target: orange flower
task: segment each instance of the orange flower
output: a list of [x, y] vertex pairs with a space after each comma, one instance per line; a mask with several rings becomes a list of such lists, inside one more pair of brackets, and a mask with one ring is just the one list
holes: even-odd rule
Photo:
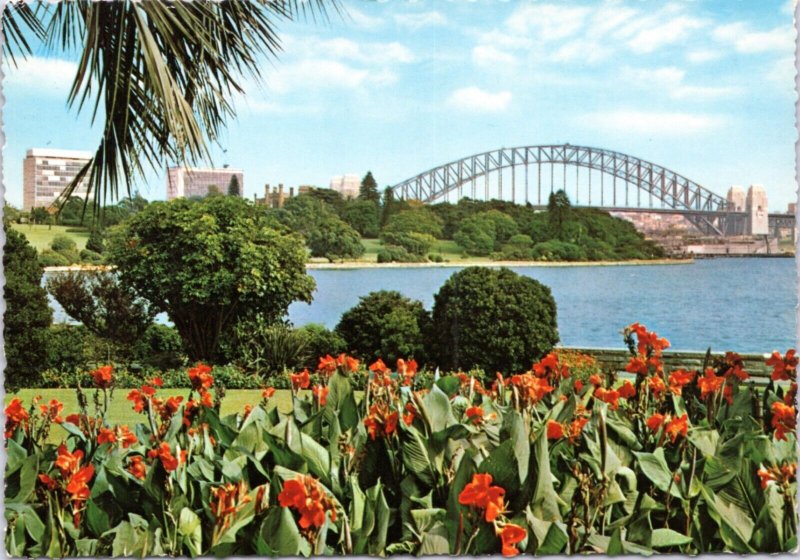
[[357, 372], [360, 361], [343, 353], [338, 356], [336, 361], [337, 365], [345, 368], [351, 372]]
[[772, 380], [787, 380], [796, 378], [796, 370], [798, 363], [798, 357], [795, 357], [795, 349], [789, 349], [784, 357], [777, 351], [773, 352], [771, 357], [766, 361], [766, 365], [773, 366]]
[[547, 394], [553, 391], [554, 387], [550, 386], [546, 378], [538, 378], [530, 374], [524, 374], [522, 375], [515, 375], [511, 377], [511, 384], [518, 388], [520, 399], [527, 405], [536, 404]]
[[57, 450], [57, 457], [54, 463], [59, 469], [64, 480], [77, 471], [83, 458], [84, 454], [82, 450], [77, 450], [71, 454], [63, 442]]
[[636, 396], [636, 390], [633, 384], [629, 380], [625, 380], [622, 386], [618, 390], [620, 397], [628, 399]]
[[653, 375], [648, 380], [648, 385], [653, 394], [657, 397], [666, 390], [666, 386], [662, 378], [657, 375]]
[[[166, 442], [162, 442], [159, 448], [148, 451], [148, 456], [151, 458], [157, 458], [161, 460], [162, 465], [167, 472], [168, 473], [175, 471], [178, 467], [180, 463], [179, 459], [172, 454], [169, 444]], [[180, 454], [186, 453], [184, 451]], [[184, 457], [180, 458], [184, 460]]]
[[568, 439], [571, 444], [574, 444], [580, 436], [582, 432], [583, 428], [588, 421], [588, 418], [583, 417], [579, 417], [574, 419], [571, 423], [569, 427], [569, 432]]
[[590, 384], [594, 385], [596, 387], [600, 387], [603, 383], [603, 377], [600, 375], [596, 374], [592, 374], [589, 378], [588, 380]]
[[324, 407], [326, 405], [327, 397], [329, 390], [327, 386], [314, 385], [312, 388], [312, 393], [314, 398], [318, 403], [320, 407]]
[[416, 417], [417, 411], [414, 405], [409, 401], [405, 406], [406, 414], [405, 412], [403, 416], [403, 420], [405, 424], [410, 426], [413, 422]]
[[533, 371], [536, 376], [541, 377], [546, 377], [552, 381], [556, 382], [562, 378], [568, 378], [570, 374], [568, 366], [559, 364], [558, 356], [554, 353], [549, 353], [536, 364], [533, 365]]
[[412, 359], [405, 361], [402, 359], [397, 359], [397, 370], [399, 374], [403, 376], [403, 386], [411, 386], [418, 369], [418, 365], [416, 361]]
[[167, 420], [171, 419], [178, 411], [183, 400], [183, 396], [173, 396], [168, 398], [162, 406], [161, 406], [159, 411], [162, 419]]
[[564, 429], [563, 425], [553, 420], [548, 420], [546, 429], [546, 433], [547, 439], [560, 439], [565, 436]]
[[665, 421], [665, 416], [659, 413], [655, 413], [646, 420], [646, 424], [649, 429], [654, 432], [657, 432]]
[[493, 522], [504, 509], [505, 506], [503, 498], [505, 494], [505, 490], [499, 486], [492, 486], [492, 476], [489, 474], [482, 474], [474, 474], [471, 482], [467, 484], [459, 495], [459, 503], [464, 506], [475, 507], [485, 512], [485, 518], [486, 522]]
[[679, 369], [672, 372], [669, 376], [669, 388], [671, 392], [677, 396], [681, 396], [683, 387], [693, 381], [696, 372]]
[[783, 402], [788, 406], [794, 405], [796, 399], [797, 387], [797, 382], [792, 382], [789, 388], [783, 397]]
[[211, 408], [213, 405], [213, 400], [210, 392], [205, 390], [200, 390], [199, 394], [200, 396], [200, 404], [207, 408]]
[[112, 366], [108, 365], [99, 368], [91, 372], [92, 379], [96, 387], [102, 389], [108, 389], [112, 383]]
[[276, 391], [274, 387], [266, 387], [262, 392], [262, 398], [265, 399], [269, 399], [273, 397]]
[[775, 437], [779, 440], [787, 440], [785, 433], [794, 431], [796, 427], [796, 410], [794, 406], [789, 406], [779, 401], [772, 404], [771, 408], [772, 412], [772, 417], [771, 424], [775, 431]]
[[388, 367], [385, 364], [382, 359], [378, 358], [374, 363], [369, 366], [369, 370], [374, 373], [383, 375], [389, 371]]
[[215, 519], [215, 524], [222, 527], [227, 526], [230, 522], [229, 516], [233, 515], [251, 501], [246, 484], [242, 479], [236, 485], [229, 483], [219, 487], [215, 487], [211, 489], [212, 498], [210, 506], [210, 509]]
[[386, 405], [380, 404], [375, 404], [370, 407], [369, 413], [364, 420], [364, 425], [366, 426], [372, 440], [380, 436], [389, 436], [396, 431], [398, 419], [398, 412], [394, 411], [390, 413]]
[[610, 405], [611, 409], [617, 410], [619, 405], [618, 400], [620, 396], [619, 392], [615, 390], [609, 390], [599, 387], [594, 391], [594, 396], [600, 400]]
[[147, 407], [148, 400], [155, 394], [155, 389], [147, 385], [143, 385], [140, 389], [134, 389], [129, 392], [126, 399], [132, 401], [134, 411], [140, 413], [144, 411]]
[[302, 372], [295, 374], [290, 374], [291, 382], [293, 391], [297, 391], [301, 389], [307, 389], [310, 385], [310, 375], [308, 369], [304, 369]]
[[574, 389], [576, 392], [580, 392], [583, 388], [584, 386], [583, 382], [579, 379], [576, 379], [574, 383]]
[[688, 430], [688, 418], [686, 412], [679, 418], [672, 418], [666, 425], [665, 431], [670, 437], [672, 443], [675, 443], [679, 435], [686, 437]]
[[334, 505], [330, 497], [321, 490], [316, 480], [310, 476], [298, 475], [295, 479], [285, 481], [281, 493], [277, 496], [281, 507], [289, 507], [296, 510], [301, 516], [299, 522], [300, 528], [305, 529], [312, 527], [318, 529], [324, 524], [327, 512], [333, 522], [337, 519]]
[[472, 406], [467, 408], [465, 413], [469, 421], [476, 425], [482, 423], [484, 418], [484, 412], [482, 408], [478, 406]]
[[47, 405], [40, 405], [40, 413], [51, 421], [57, 423], [61, 423], [62, 419], [59, 415], [64, 406], [62, 403], [55, 399], [51, 399]]
[[647, 362], [639, 357], [632, 357], [629, 361], [625, 368], [626, 372], [632, 373], [643, 376], [647, 375], [649, 371]]
[[515, 524], [507, 523], [499, 530], [499, 534], [502, 544], [502, 554], [506, 557], [512, 557], [517, 555], [519, 551], [516, 547], [517, 544], [521, 542], [527, 537], [527, 533], [525, 529]]
[[29, 414], [22, 406], [20, 399], [14, 398], [5, 409], [6, 420], [5, 437], [8, 439], [12, 437], [17, 427], [22, 424], [26, 424], [29, 419]]
[[321, 357], [317, 367], [317, 371], [324, 373], [328, 375], [335, 373], [337, 368], [336, 359], [329, 355], [324, 356], [326, 357]]
[[133, 476], [140, 480], [144, 480], [146, 476], [146, 466], [143, 462], [143, 457], [139, 455], [135, 455], [130, 457], [130, 464], [128, 470]]
[[97, 442], [99, 446], [105, 443], [117, 443], [116, 435], [114, 431], [106, 428], [101, 428], [97, 437]]
[[721, 388], [725, 381], [725, 377], [717, 376], [715, 375], [713, 369], [707, 367], [704, 377], [698, 378], [697, 384], [701, 391], [701, 399], [705, 399], [710, 395], [712, 395]]
[[723, 374], [726, 378], [735, 377], [741, 381], [749, 379], [749, 374], [743, 369], [744, 365], [742, 358], [739, 354], [732, 352], [727, 352], [724, 359], [725, 363], [728, 367]]
[[211, 374], [212, 368], [209, 366], [202, 363], [197, 363], [195, 367], [188, 369], [188, 374], [193, 390], [208, 389], [212, 386], [214, 381]]
[[669, 341], [665, 338], [659, 338], [655, 332], [648, 332], [645, 326], [641, 325], [637, 322], [629, 326], [625, 330], [625, 334], [628, 335], [635, 333], [637, 337], [637, 350], [638, 354], [645, 356], [651, 353], [656, 356], [660, 356], [663, 350], [670, 346]]
[[156, 376], [151, 379], [148, 383], [151, 385], [159, 387], [163, 387], [163, 381], [160, 377]]
[[39, 481], [50, 491], [55, 491], [58, 487], [58, 483], [53, 479], [47, 475], [43, 473], [38, 475]]
[[762, 490], [766, 489], [769, 483], [776, 480], [775, 475], [770, 471], [762, 468], [757, 471], [757, 474], [761, 480], [761, 484]]

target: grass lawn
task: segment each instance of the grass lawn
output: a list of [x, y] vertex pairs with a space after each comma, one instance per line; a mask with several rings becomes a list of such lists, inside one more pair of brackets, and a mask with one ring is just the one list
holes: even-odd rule
[[[13, 395], [6, 395], [5, 400], [6, 405], [13, 398], [20, 398], [26, 409], [33, 398], [38, 395], [42, 395], [42, 402], [47, 402], [51, 399], [56, 399], [64, 404], [63, 416], [78, 412], [77, 400], [75, 389], [24, 389]], [[130, 389], [116, 389], [114, 393], [107, 417], [107, 422], [112, 425], [117, 424], [125, 424], [129, 426], [145, 421], [145, 416], [137, 413], [133, 410], [132, 403], [125, 399]], [[221, 412], [223, 416], [243, 411], [245, 404], [257, 405], [261, 399], [261, 390], [227, 390], [223, 400]], [[271, 400], [284, 412], [291, 411], [291, 390], [277, 390]], [[186, 397], [190, 389], [160, 389], [157, 395], [161, 397], [166, 397], [178, 395]], [[66, 436], [66, 431], [56, 426], [51, 432], [49, 440], [54, 443], [59, 441]], [[92, 395], [93, 391], [86, 391], [89, 399], [89, 410], [93, 411]]]
[[[429, 252], [429, 254], [439, 254], [447, 261], [456, 263], [463, 262], [488, 262], [491, 260], [487, 257], [475, 257], [471, 256], [464, 258], [463, 251], [453, 240], [437, 240]], [[379, 239], [361, 239], [362, 243], [366, 249], [365, 254], [358, 260], [364, 262], [377, 262], [377, 254], [383, 247]]]
[[76, 243], [79, 251], [84, 249], [89, 236], [89, 230], [78, 232], [72, 231], [68, 232], [67, 229], [75, 229], [75, 226], [65, 226], [55, 225], [51, 226], [39, 224], [12, 224], [13, 228], [24, 235], [31, 244], [40, 252], [45, 249], [49, 248], [52, 239], [57, 235], [65, 235], [73, 239]]

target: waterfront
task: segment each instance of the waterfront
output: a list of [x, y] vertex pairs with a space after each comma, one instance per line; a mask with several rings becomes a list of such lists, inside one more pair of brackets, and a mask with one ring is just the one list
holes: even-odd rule
[[[683, 350], [705, 350], [709, 344], [714, 351], [762, 352], [783, 351], [796, 345], [795, 309], [797, 301], [794, 259], [741, 258], [701, 260], [678, 266], [647, 265], [510, 267], [518, 273], [535, 278], [551, 288], [558, 306], [558, 321], [562, 344], [568, 346], [620, 348], [622, 344], [620, 330], [629, 323], [639, 321], [670, 339], [673, 348]], [[452, 268], [411, 268], [314, 269], [309, 271], [317, 283], [313, 304], [295, 303], [289, 308], [289, 318], [297, 326], [317, 322], [333, 329], [343, 312], [357, 303], [360, 296], [376, 290], [396, 290], [411, 298], [420, 299], [429, 310], [433, 304], [433, 296], [446, 279], [458, 269]], [[51, 298], [56, 322], [64, 321], [67, 317]]]

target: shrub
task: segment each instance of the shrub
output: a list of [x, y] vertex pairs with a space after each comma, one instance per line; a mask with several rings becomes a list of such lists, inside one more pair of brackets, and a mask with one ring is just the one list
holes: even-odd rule
[[91, 232], [86, 244], [85, 248], [96, 253], [101, 254], [104, 252], [105, 246], [104, 236], [102, 232], [98, 229], [93, 229]]
[[308, 324], [296, 329], [296, 333], [305, 338], [306, 344], [306, 351], [309, 357], [303, 365], [311, 369], [317, 368], [319, 357], [329, 355], [336, 356], [347, 350], [346, 342], [340, 335], [320, 324]]
[[3, 329], [6, 366], [5, 371], [5, 385], [7, 390], [24, 385], [32, 379], [36, 379], [46, 362], [47, 335], [52, 319], [52, 311], [49, 306], [45, 290], [41, 287], [42, 269], [38, 261], [36, 252], [23, 235], [4, 224], [6, 243], [3, 256], [3, 262], [5, 277], [4, 296], [6, 305], [3, 320]]
[[101, 264], [104, 260], [102, 255], [94, 251], [87, 249], [85, 249], [80, 251], [79, 255], [80, 261], [84, 263], [95, 264]]
[[45, 249], [39, 254], [38, 259], [40, 266], [45, 267], [60, 267], [72, 264], [70, 260], [62, 254], [51, 250], [52, 249]]
[[436, 241], [434, 237], [428, 234], [412, 232], [404, 232], [400, 233], [390, 232], [382, 234], [382, 240], [388, 245], [398, 246], [404, 249], [409, 253], [416, 256], [423, 256], [429, 251], [431, 247]]
[[405, 248], [391, 245], [387, 245], [377, 253], [377, 263], [403, 262], [408, 263], [421, 262], [425, 262], [425, 257], [423, 256], [411, 254]]
[[58, 372], [71, 372], [86, 369], [98, 359], [107, 360], [106, 345], [101, 343], [84, 325], [57, 324], [50, 327], [48, 331], [47, 358], [46, 369]]
[[146, 329], [138, 342], [133, 346], [132, 353], [136, 360], [147, 366], [165, 370], [177, 368], [185, 364], [186, 358], [181, 337], [174, 327], [156, 323], [151, 325]]
[[308, 351], [308, 339], [305, 335], [282, 324], [270, 324], [261, 317], [255, 317], [241, 322], [235, 326], [235, 338], [233, 354], [237, 363], [246, 370], [262, 377], [299, 369], [305, 364], [310, 357]]
[[548, 261], [583, 261], [587, 260], [586, 253], [583, 248], [573, 243], [556, 240], [552, 240], [544, 242], [538, 243], [531, 249], [531, 254], [534, 259]]
[[332, 262], [345, 259], [356, 259], [366, 252], [358, 232], [336, 216], [332, 216], [326, 220], [322, 220], [306, 234], [306, 242], [312, 257], [323, 257]]
[[549, 288], [530, 278], [519, 275], [506, 268], [496, 269], [471, 267], [456, 273], [449, 278], [435, 296], [433, 312], [433, 332], [435, 358], [439, 366], [447, 369], [479, 367], [489, 372], [527, 371], [531, 363], [547, 353], [558, 341], [556, 318], [556, 305]]
[[380, 358], [387, 364], [393, 363], [400, 357], [412, 357], [421, 363], [425, 361], [424, 343], [430, 328], [430, 316], [420, 301], [412, 300], [395, 291], [377, 291], [362, 297], [357, 305], [345, 312], [335, 330], [346, 342], [348, 350], [361, 359], [371, 363]]
[[440, 239], [442, 235], [442, 220], [430, 209], [426, 207], [416, 208], [405, 210], [391, 216], [383, 229], [383, 234], [392, 233], [409, 233], [413, 232], [427, 234]]
[[49, 245], [52, 250], [60, 253], [66, 251], [77, 251], [77, 245], [73, 238], [66, 235], [59, 234], [54, 237]]

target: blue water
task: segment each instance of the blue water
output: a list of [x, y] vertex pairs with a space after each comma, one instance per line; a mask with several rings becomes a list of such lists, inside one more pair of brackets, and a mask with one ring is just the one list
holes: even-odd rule
[[[559, 267], [530, 267], [512, 268], [518, 273], [534, 278], [550, 287], [557, 304], [559, 330], [563, 346], [621, 347], [623, 343], [620, 332], [628, 324], [637, 321], [671, 340], [673, 350], [704, 350], [709, 346], [719, 351], [758, 352], [782, 351], [797, 345], [795, 311], [797, 300], [794, 259], [773, 259], [744, 258], [702, 260], [686, 265]], [[458, 270], [451, 268], [376, 269], [349, 270], [311, 270], [318, 286], [312, 304], [296, 303], [289, 308], [289, 318], [297, 326], [313, 322], [334, 328], [342, 313], [357, 303], [359, 297], [377, 289], [396, 290], [409, 297], [420, 300], [429, 310], [433, 303], [433, 296], [445, 280]]]
[[[621, 329], [636, 320], [671, 340], [673, 350], [704, 350], [710, 346], [716, 351], [769, 352], [797, 346], [795, 312], [797, 301], [794, 259], [704, 259], [685, 265], [554, 267], [526, 267], [512, 268], [518, 273], [532, 277], [550, 287], [556, 301], [561, 344], [568, 346], [599, 347], [622, 347]], [[316, 279], [317, 287], [312, 304], [296, 303], [289, 308], [289, 319], [297, 326], [319, 322], [333, 329], [343, 312], [358, 303], [359, 297], [376, 290], [396, 290], [409, 297], [420, 300], [429, 310], [433, 303], [433, 296], [447, 278], [459, 269], [453, 268], [374, 268], [346, 270], [311, 270], [310, 274]], [[51, 299], [55, 322], [68, 319], [55, 301]]]

